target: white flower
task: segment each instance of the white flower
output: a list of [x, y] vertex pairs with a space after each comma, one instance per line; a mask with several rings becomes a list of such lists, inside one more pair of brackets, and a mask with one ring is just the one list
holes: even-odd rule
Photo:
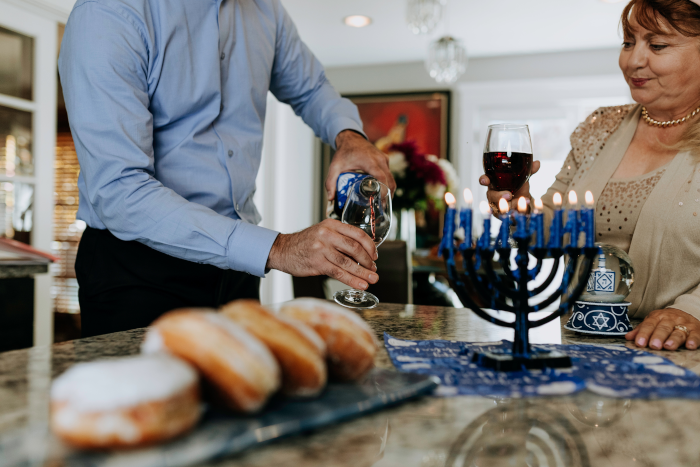
[[459, 185], [459, 179], [456, 171], [452, 164], [446, 159], [439, 159], [437, 162], [444, 174], [447, 181], [447, 186], [451, 189], [456, 189]]
[[437, 199], [442, 199], [445, 193], [446, 189], [444, 185], [437, 183], [438, 184], [430, 183], [425, 184], [425, 191], [426, 195], [432, 198]]
[[401, 177], [405, 176], [405, 171], [409, 164], [408, 163], [403, 153], [399, 152], [393, 152], [388, 154], [389, 162], [389, 168], [392, 173]]

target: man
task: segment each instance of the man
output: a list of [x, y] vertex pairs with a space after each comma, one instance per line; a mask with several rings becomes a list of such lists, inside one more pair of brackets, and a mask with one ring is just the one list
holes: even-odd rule
[[337, 148], [326, 184], [329, 197], [335, 196], [335, 182], [341, 171], [364, 170], [394, 188], [386, 157], [364, 138], [357, 109], [328, 84], [322, 67], [299, 37], [293, 23], [278, 0], [78, 0], [67, 24], [58, 66], [81, 170], [79, 218], [87, 223], [76, 262], [84, 337], [145, 326], [168, 309], [189, 306], [216, 306], [236, 298], [259, 297], [259, 280], [271, 267], [298, 276], [326, 274], [360, 290], [377, 281], [375, 245], [361, 230], [329, 220], [287, 236], [255, 225], [261, 220], [252, 200], [260, 161], [267, 91], [289, 104], [320, 137]]

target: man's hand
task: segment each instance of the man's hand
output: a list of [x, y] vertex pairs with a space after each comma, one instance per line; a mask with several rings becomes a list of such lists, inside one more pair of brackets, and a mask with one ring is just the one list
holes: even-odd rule
[[336, 220], [327, 219], [322, 222], [294, 234], [279, 234], [274, 243], [268, 256], [267, 267], [285, 272], [298, 277], [325, 275], [336, 279], [351, 287], [366, 290], [369, 283], [375, 284], [378, 280], [377, 269], [374, 261], [378, 256], [374, 242], [365, 232], [356, 227], [344, 224]]
[[340, 132], [336, 138], [336, 146], [337, 150], [333, 158], [325, 184], [329, 200], [334, 199], [337, 179], [341, 173], [360, 170], [373, 176], [379, 181], [389, 187], [392, 194], [395, 192], [396, 184], [390, 171], [387, 156], [368, 141], [361, 135], [351, 130], [345, 130]]

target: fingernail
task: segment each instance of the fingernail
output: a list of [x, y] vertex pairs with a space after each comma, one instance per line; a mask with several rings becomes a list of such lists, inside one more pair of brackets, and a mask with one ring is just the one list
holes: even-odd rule
[[661, 341], [659, 339], [655, 339], [651, 341], [650, 346], [653, 348], [660, 349], [662, 345]]
[[378, 275], [376, 274], [369, 274], [369, 278], [370, 282], [374, 283], [375, 282], [378, 280]]
[[481, 184], [485, 184], [486, 183], [485, 178], [486, 177], [482, 177], [479, 179], [479, 183]]
[[667, 340], [664, 345], [666, 347], [670, 347], [674, 345], [674, 342], [671, 340]]
[[643, 347], [646, 343], [646, 339], [642, 337], [637, 340], [637, 345]]
[[368, 284], [365, 282], [360, 282], [359, 284], [359, 288], [363, 290], [366, 290], [368, 288]]
[[687, 341], [686, 343], [686, 347], [689, 348], [695, 348], [696, 344], [694, 341]]
[[377, 268], [376, 263], [373, 263], [372, 268], [373, 271], [377, 271]]
[[376, 261], [378, 258], [378, 251], [375, 251], [374, 260]]
[[503, 195], [503, 198], [507, 200], [508, 201], [510, 201], [512, 199], [512, 195], [509, 193], [505, 193], [507, 194]]

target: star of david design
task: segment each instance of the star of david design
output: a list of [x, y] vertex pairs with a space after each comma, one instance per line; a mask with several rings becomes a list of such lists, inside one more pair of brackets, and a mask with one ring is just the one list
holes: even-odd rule
[[[597, 314], [599, 315], [593, 317], [593, 325], [597, 327], [599, 331], [603, 328], [608, 326], [608, 321], [610, 318], [601, 313]], [[599, 322], [602, 321], [602, 324]]]

